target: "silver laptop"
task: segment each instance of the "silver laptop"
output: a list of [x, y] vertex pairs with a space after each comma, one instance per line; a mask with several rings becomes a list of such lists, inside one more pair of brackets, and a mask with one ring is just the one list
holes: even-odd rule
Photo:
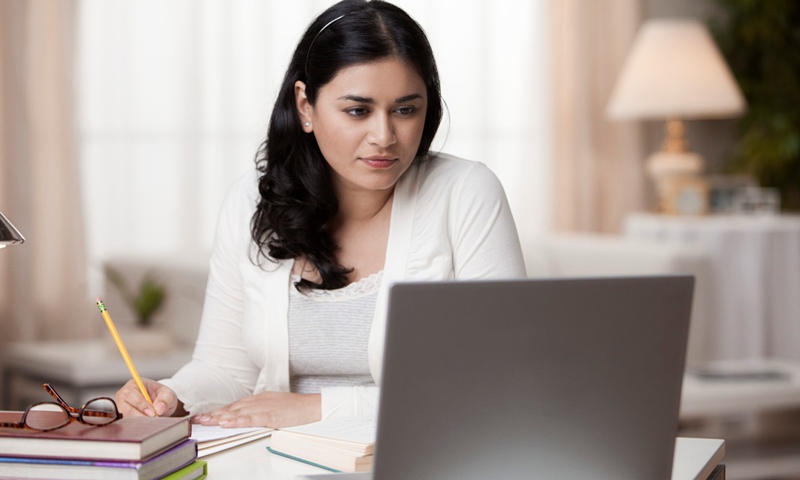
[[[563, 479], [657, 480], [671, 477], [694, 278], [685, 276], [564, 279], [417, 283], [397, 284], [391, 288], [375, 457], [372, 474], [337, 474], [337, 480], [373, 480]], [[330, 478], [327, 474], [303, 478]]]

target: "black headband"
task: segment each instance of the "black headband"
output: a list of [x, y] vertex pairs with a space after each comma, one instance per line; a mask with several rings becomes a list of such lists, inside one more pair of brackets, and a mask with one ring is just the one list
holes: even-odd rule
[[307, 78], [308, 76], [308, 62], [311, 50], [314, 44], [321, 33], [331, 25], [342, 18], [348, 14], [343, 14], [338, 17], [333, 19], [323, 26], [315, 36], [309, 46], [306, 57], [305, 68], [305, 72]]

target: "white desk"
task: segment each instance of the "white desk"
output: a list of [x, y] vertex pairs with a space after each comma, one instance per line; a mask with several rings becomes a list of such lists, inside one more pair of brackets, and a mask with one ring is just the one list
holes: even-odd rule
[[633, 214], [626, 219], [625, 232], [628, 237], [675, 242], [702, 247], [708, 252], [712, 263], [709, 289], [712, 300], [707, 319], [707, 328], [715, 334], [710, 338], [708, 360], [726, 360], [772, 358], [800, 359], [800, 230], [800, 216], [728, 216], [684, 217], [647, 214]]
[[[265, 448], [269, 443], [269, 437], [203, 458], [208, 461], [208, 480], [235, 480], [246, 479], [277, 480], [293, 480], [298, 475], [329, 473], [324, 470], [269, 453]], [[677, 438], [672, 480], [706, 480], [723, 458], [725, 451], [724, 441], [716, 439]]]

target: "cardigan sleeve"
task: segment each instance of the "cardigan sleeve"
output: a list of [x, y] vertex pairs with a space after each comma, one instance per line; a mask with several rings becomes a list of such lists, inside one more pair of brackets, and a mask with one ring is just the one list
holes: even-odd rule
[[464, 173], [457, 176], [450, 195], [447, 219], [454, 274], [454, 279], [499, 279], [522, 278], [526, 275], [523, 256], [515, 223], [503, 188], [497, 177], [481, 163], [470, 162]]
[[490, 169], [481, 163], [443, 155], [420, 164], [418, 185], [411, 194], [414, 206], [413, 225], [406, 228], [410, 246], [402, 273], [392, 280], [417, 280], [422, 281], [524, 278], [525, 274], [524, 262], [516, 227], [501, 183]]
[[226, 405], [252, 393], [259, 371], [247, 353], [244, 343], [242, 331], [244, 297], [241, 274], [238, 265], [242, 255], [246, 255], [249, 241], [249, 219], [253, 209], [253, 175], [246, 175], [232, 186], [224, 202], [219, 216], [209, 269], [209, 275], [199, 333], [191, 361], [183, 367], [171, 378], [160, 381], [174, 390], [188, 412], [196, 414]]
[[342, 387], [326, 387], [321, 390], [322, 408], [322, 419], [335, 417], [358, 416], [376, 417], [377, 416], [380, 387], [374, 386], [354, 386], [352, 387], [344, 386]]

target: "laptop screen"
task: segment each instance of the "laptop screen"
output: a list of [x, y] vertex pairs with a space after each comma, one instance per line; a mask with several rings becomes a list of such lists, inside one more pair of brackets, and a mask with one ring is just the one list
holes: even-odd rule
[[397, 284], [391, 287], [373, 477], [378, 480], [413, 479], [561, 478], [670, 479], [676, 433], [694, 279], [688, 276], [655, 276], [495, 281], [465, 281]]

